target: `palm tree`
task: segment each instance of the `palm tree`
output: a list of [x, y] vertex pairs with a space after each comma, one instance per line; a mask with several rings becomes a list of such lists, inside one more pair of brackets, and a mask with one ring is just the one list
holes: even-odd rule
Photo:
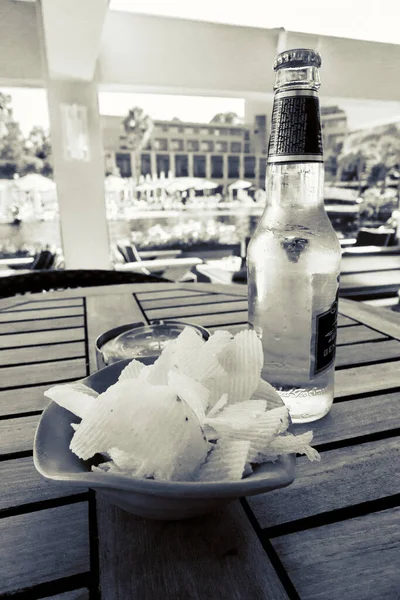
[[154, 124], [150, 116], [146, 114], [142, 108], [138, 107], [130, 109], [127, 116], [122, 121], [127, 138], [126, 143], [128, 147], [133, 153], [133, 173], [134, 177], [138, 182], [140, 175], [140, 152], [147, 144], [150, 139], [154, 126]]

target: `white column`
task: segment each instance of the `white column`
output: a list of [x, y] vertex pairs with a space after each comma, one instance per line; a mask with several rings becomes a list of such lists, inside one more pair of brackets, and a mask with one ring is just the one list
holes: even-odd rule
[[156, 157], [156, 153], [155, 151], [151, 151], [150, 155], [151, 159], [151, 173], [152, 177], [157, 177], [157, 168]]
[[245, 155], [241, 154], [239, 156], [239, 179], [244, 179], [244, 156]]
[[169, 170], [172, 172], [174, 177], [176, 176], [175, 167], [175, 154], [173, 153], [169, 153], [170, 162], [170, 166]]
[[[95, 82], [63, 81], [48, 79], [47, 84], [51, 137], [55, 176], [60, 214], [60, 223], [65, 263], [67, 269], [106, 269], [110, 267], [110, 253], [105, 204], [103, 149], [98, 105], [97, 86]], [[62, 131], [61, 112], [61, 104], [76, 105], [83, 107], [86, 111], [89, 155], [87, 160], [68, 159]]]
[[211, 167], [211, 154], [208, 153], [204, 156], [206, 156], [206, 178], [209, 179], [210, 179], [212, 174]]
[[188, 152], [187, 154], [188, 156], [188, 175], [189, 177], [193, 177], [194, 169], [194, 163], [193, 154]]

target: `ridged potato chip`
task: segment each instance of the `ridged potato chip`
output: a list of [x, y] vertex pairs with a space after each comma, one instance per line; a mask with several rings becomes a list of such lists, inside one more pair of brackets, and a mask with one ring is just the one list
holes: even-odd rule
[[246, 441], [225, 441], [227, 440], [216, 443], [214, 448], [210, 453], [206, 461], [199, 469], [196, 479], [199, 481], [233, 481], [241, 479], [246, 465], [250, 442]]

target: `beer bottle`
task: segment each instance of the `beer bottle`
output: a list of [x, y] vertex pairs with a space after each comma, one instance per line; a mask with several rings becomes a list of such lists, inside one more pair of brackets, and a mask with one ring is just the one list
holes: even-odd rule
[[311, 422], [329, 413], [333, 401], [339, 277], [341, 252], [339, 241], [325, 210], [324, 203], [324, 169], [318, 93], [320, 82], [319, 70], [321, 58], [317, 51], [306, 49], [292, 49], [277, 55], [274, 65], [275, 74], [274, 99], [267, 163], [266, 186], [267, 197], [265, 209], [249, 245], [247, 257], [249, 312], [249, 326], [255, 330], [262, 341], [264, 356], [262, 378], [273, 385], [288, 408], [293, 422]]

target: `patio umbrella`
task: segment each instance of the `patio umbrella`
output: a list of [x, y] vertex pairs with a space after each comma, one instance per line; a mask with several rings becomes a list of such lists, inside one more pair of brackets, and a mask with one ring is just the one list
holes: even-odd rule
[[242, 180], [238, 180], [233, 183], [229, 185], [229, 189], [234, 190], [246, 189], [252, 186], [252, 183], [248, 181]]
[[28, 192], [31, 191], [35, 191], [42, 192], [54, 190], [56, 186], [55, 182], [50, 179], [39, 174], [34, 173], [30, 173], [18, 179], [13, 180], [13, 184], [21, 190]]
[[105, 187], [107, 191], [121, 191], [125, 189], [126, 189], [126, 181], [122, 178], [114, 175], [110, 175], [105, 178]]

